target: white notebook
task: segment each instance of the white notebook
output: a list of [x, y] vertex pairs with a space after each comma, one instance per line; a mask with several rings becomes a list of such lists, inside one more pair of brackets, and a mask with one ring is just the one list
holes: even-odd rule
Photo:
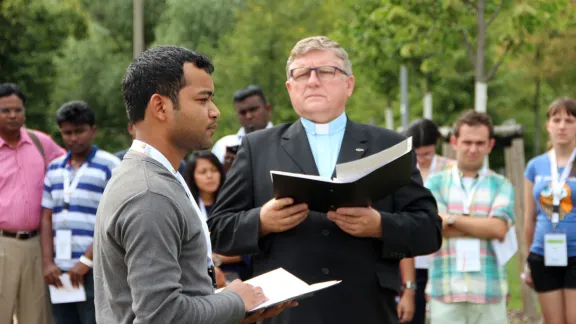
[[[268, 301], [250, 310], [250, 312], [269, 307], [286, 301], [304, 298], [310, 295], [311, 293], [339, 284], [342, 280], [336, 280], [317, 283], [310, 285], [290, 273], [282, 268], [280, 268], [258, 276], [246, 281], [245, 282], [257, 287], [261, 287]], [[223, 287], [215, 292], [218, 293], [224, 289]]]

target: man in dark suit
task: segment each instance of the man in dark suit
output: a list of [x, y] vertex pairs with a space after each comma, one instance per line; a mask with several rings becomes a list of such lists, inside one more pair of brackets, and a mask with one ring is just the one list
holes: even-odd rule
[[390, 130], [353, 122], [346, 117], [345, 106], [354, 89], [354, 79], [347, 53], [336, 43], [324, 37], [310, 37], [297, 43], [288, 59], [286, 84], [294, 109], [301, 118], [293, 124], [286, 124], [248, 134], [244, 139], [208, 222], [213, 246], [215, 252], [229, 255], [254, 254], [254, 275], [282, 267], [310, 284], [334, 279], [343, 280], [339, 285], [316, 293], [311, 298], [303, 299], [298, 308], [290, 309], [265, 323], [325, 324], [354, 323], [371, 324], [398, 323], [395, 299], [400, 288], [399, 261], [403, 258], [432, 253], [441, 247], [441, 220], [437, 213], [436, 202], [430, 192], [423, 187], [421, 177], [413, 157], [413, 174], [410, 183], [393, 194], [367, 208], [342, 208], [325, 214], [311, 211], [303, 204], [294, 205], [291, 198], [274, 199], [270, 170], [276, 170], [332, 177], [336, 163], [349, 162], [381, 151], [403, 140], [402, 136]]

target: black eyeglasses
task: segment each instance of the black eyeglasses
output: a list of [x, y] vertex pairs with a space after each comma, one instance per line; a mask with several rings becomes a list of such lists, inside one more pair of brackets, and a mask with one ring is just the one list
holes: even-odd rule
[[334, 79], [337, 71], [344, 75], [349, 75], [345, 71], [337, 67], [333, 66], [319, 66], [321, 67], [310, 68], [306, 67], [296, 68], [290, 70], [290, 75], [294, 81], [299, 82], [305, 82], [309, 80], [312, 71], [316, 71], [316, 74], [319, 80], [329, 80]]

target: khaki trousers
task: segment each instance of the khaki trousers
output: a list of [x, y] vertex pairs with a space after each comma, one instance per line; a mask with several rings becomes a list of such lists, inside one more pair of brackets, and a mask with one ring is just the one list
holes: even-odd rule
[[482, 304], [478, 304], [465, 302], [457, 303], [444, 303], [435, 299], [430, 299], [431, 311], [431, 324], [508, 324], [506, 304], [506, 300], [504, 297], [500, 302], [496, 303]]
[[24, 240], [20, 240], [0, 236], [0, 324], [12, 324], [14, 314], [19, 324], [53, 324], [48, 288], [43, 279], [43, 269], [39, 236]]

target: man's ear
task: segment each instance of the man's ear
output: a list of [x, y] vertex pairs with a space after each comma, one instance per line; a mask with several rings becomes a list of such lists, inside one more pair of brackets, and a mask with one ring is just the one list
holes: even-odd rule
[[150, 99], [146, 110], [148, 114], [159, 120], [164, 121], [168, 118], [168, 110], [172, 108], [172, 104], [171, 100], [158, 94], [153, 94]]
[[495, 139], [493, 138], [491, 138], [489, 144], [489, 151], [490, 153], [495, 145]]

